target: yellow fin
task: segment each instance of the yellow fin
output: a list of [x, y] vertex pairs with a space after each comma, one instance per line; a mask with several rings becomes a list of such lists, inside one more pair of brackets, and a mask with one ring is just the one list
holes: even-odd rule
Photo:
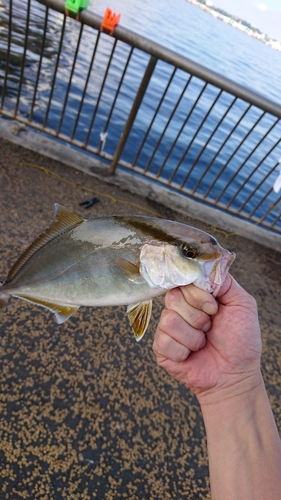
[[81, 224], [85, 219], [76, 214], [71, 212], [61, 205], [55, 203], [55, 218], [51, 225], [38, 237], [35, 240], [22, 254], [12, 267], [8, 274], [6, 282], [11, 281], [28, 260], [41, 248], [53, 239], [67, 231]]
[[45, 307], [55, 314], [58, 324], [60, 324], [67, 320], [67, 319], [79, 308], [75, 306], [71, 306], [63, 304], [58, 304], [43, 300], [19, 294], [20, 295], [14, 295], [29, 302]]
[[121, 257], [116, 257], [115, 261], [117, 266], [120, 268], [129, 280], [135, 283], [143, 282], [144, 280], [140, 274], [139, 269], [139, 267], [127, 260]]
[[132, 304], [127, 307], [127, 313], [129, 318], [130, 324], [133, 330], [136, 340], [139, 341], [144, 335], [148, 326], [150, 320], [152, 308], [152, 300], [147, 301], [135, 304]]

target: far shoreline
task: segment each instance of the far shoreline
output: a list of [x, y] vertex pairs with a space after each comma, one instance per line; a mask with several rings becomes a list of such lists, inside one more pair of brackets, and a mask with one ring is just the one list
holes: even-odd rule
[[261, 32], [260, 30], [254, 27], [249, 23], [241, 19], [236, 16], [229, 14], [222, 9], [216, 8], [211, 0], [185, 0], [189, 3], [193, 5], [198, 6], [203, 10], [218, 19], [248, 35], [253, 37], [271, 47], [281, 52], [281, 41], [278, 41], [271, 38], [266, 34]]

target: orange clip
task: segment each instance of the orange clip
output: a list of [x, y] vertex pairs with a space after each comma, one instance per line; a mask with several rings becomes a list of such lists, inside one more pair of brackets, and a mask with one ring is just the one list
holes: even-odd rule
[[110, 8], [106, 8], [106, 9], [101, 26], [101, 30], [102, 32], [104, 28], [110, 32], [111, 36], [115, 28], [118, 24], [121, 16], [121, 14], [117, 14], [113, 12]]

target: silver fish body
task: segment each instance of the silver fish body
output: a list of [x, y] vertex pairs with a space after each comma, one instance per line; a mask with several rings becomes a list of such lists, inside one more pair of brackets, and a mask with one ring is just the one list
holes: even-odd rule
[[199, 287], [216, 294], [224, 279], [229, 267], [235, 258], [234, 254], [222, 248], [214, 238], [203, 231], [175, 222], [161, 219], [137, 216], [116, 216], [85, 219], [56, 204], [55, 209], [55, 220], [47, 230], [33, 242], [31, 246], [22, 254], [9, 273], [6, 282], [0, 287], [0, 306], [11, 296], [18, 297], [48, 308], [55, 313], [58, 322], [62, 323], [81, 306], [102, 306], [129, 305], [127, 312], [137, 340], [141, 338], [145, 332], [150, 318], [152, 299], [172, 288], [192, 283]]

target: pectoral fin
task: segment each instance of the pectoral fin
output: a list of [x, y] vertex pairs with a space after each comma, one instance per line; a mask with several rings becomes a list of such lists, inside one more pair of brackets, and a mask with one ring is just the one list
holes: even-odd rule
[[45, 307], [55, 314], [56, 318], [58, 324], [61, 324], [69, 318], [78, 308], [78, 307], [66, 305], [64, 304], [58, 304], [39, 299], [23, 295], [17, 295], [17, 298], [18, 297], [32, 303]]
[[127, 260], [121, 257], [116, 257], [115, 261], [117, 266], [120, 268], [129, 280], [137, 284], [139, 283], [143, 283], [144, 280], [140, 274], [139, 269], [139, 267]]
[[151, 315], [152, 307], [152, 300], [134, 304], [132, 304], [127, 307], [127, 313], [129, 318], [130, 324], [133, 330], [135, 337], [137, 341], [141, 340], [141, 339], [145, 333], [149, 323]]

